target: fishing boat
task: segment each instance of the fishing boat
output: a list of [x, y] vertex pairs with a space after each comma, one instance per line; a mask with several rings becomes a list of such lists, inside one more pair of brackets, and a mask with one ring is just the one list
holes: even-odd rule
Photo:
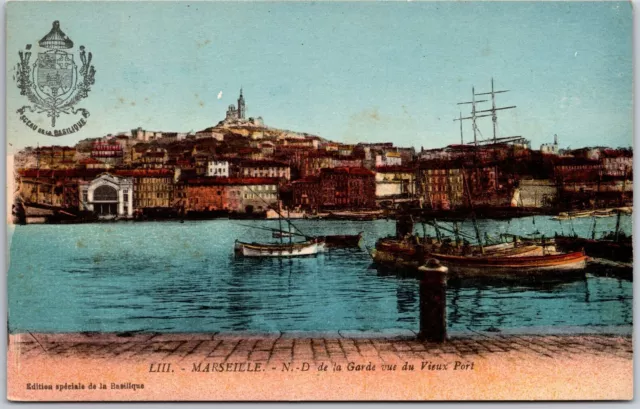
[[268, 244], [260, 243], [247, 243], [236, 240], [234, 247], [236, 253], [246, 257], [289, 257], [312, 256], [316, 255], [322, 250], [323, 246], [322, 242], [316, 239], [303, 242], [283, 243], [272, 243]]
[[[629, 263], [626, 269], [631, 271], [631, 264], [633, 260], [633, 249], [632, 236], [625, 234], [621, 229], [621, 220], [622, 214], [627, 214], [633, 209], [629, 208], [622, 207], [615, 209], [606, 209], [606, 211], [617, 216], [615, 230], [605, 234], [598, 239], [596, 237], [596, 229], [597, 219], [594, 217], [590, 238], [580, 237], [575, 233], [572, 235], [556, 235], [555, 240], [558, 247], [566, 251], [573, 251], [584, 249], [587, 255], [591, 257], [621, 263]], [[624, 204], [624, 195], [626, 183], [626, 169], [625, 171], [625, 181], [620, 199], [620, 204]]]
[[554, 271], [558, 272], [585, 269], [587, 257], [583, 251], [565, 253], [545, 251], [543, 246], [531, 245], [505, 247], [491, 251], [487, 251], [483, 254], [479, 252], [477, 246], [457, 247], [446, 248], [440, 243], [428, 238], [424, 241], [416, 236], [416, 240], [400, 240], [388, 238], [380, 239], [372, 253], [372, 257], [375, 263], [405, 269], [416, 269], [423, 265], [430, 258], [436, 259], [452, 273], [459, 275], [519, 275]]
[[517, 275], [526, 275], [534, 273], [543, 273], [551, 270], [557, 272], [583, 270], [586, 266], [587, 257], [583, 251], [578, 252], [538, 255], [508, 256], [460, 256], [434, 253], [430, 253], [429, 256], [438, 260], [452, 272], [461, 275], [498, 275], [502, 274]]
[[633, 249], [631, 237], [625, 237], [616, 241], [613, 239], [593, 239], [574, 236], [561, 236], [559, 235], [555, 237], [556, 244], [560, 248], [568, 251], [584, 249], [585, 253], [591, 257], [607, 259], [608, 260], [623, 262], [630, 262], [633, 258]]

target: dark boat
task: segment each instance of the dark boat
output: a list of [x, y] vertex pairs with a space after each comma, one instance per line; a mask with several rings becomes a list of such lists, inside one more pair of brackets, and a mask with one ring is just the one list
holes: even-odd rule
[[558, 248], [568, 251], [575, 251], [583, 249], [588, 256], [596, 258], [600, 258], [620, 262], [631, 262], [633, 259], [633, 249], [631, 236], [624, 236], [621, 234], [618, 240], [612, 239], [592, 239], [574, 236], [566, 236], [556, 235], [555, 242]]
[[327, 248], [356, 248], [360, 247], [364, 232], [360, 232], [355, 235], [336, 235], [320, 236], [319, 238], [324, 240]]

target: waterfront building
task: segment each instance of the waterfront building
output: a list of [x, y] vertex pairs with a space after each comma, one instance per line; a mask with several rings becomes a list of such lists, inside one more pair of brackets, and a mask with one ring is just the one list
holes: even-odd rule
[[376, 199], [391, 198], [407, 198], [415, 195], [415, 170], [409, 167], [395, 166], [386, 166], [376, 168]]
[[209, 211], [224, 210], [241, 213], [265, 212], [270, 205], [276, 205], [278, 201], [278, 179], [270, 178], [213, 178], [201, 177], [188, 180], [185, 187], [186, 197], [186, 209], [190, 211]]
[[207, 211], [228, 210], [226, 187], [227, 189], [227, 181], [220, 178], [211, 178], [201, 177], [188, 180], [184, 190], [186, 194], [186, 204], [185, 209], [188, 211]]
[[117, 176], [109, 173], [103, 173], [89, 182], [80, 180], [78, 189], [79, 193], [80, 209], [94, 212], [101, 218], [130, 218], [133, 214], [133, 178]]
[[275, 208], [278, 203], [278, 188], [280, 180], [276, 178], [250, 177], [252, 178], [238, 178], [230, 182], [229, 197], [229, 210], [244, 213], [262, 212], [266, 211], [269, 207]]
[[518, 189], [518, 200], [515, 206], [520, 207], [550, 207], [555, 203], [557, 195], [557, 186], [553, 180], [547, 179], [530, 179], [528, 178], [519, 180], [517, 189]]
[[298, 207], [306, 209], [317, 209], [319, 204], [321, 193], [320, 184], [320, 177], [316, 176], [309, 176], [295, 181], [291, 183], [291, 196], [293, 207], [298, 208]]
[[462, 206], [464, 202], [464, 176], [460, 164], [454, 161], [427, 161], [419, 163], [417, 181], [417, 191], [421, 200], [427, 208], [436, 209], [448, 209]]
[[97, 170], [67, 169], [60, 170], [43, 169], [23, 169], [18, 171], [18, 185], [17, 194], [24, 203], [34, 203], [72, 209], [77, 209], [79, 205], [78, 183], [82, 180], [91, 180], [101, 171]]
[[333, 208], [353, 209], [360, 208], [375, 208], [375, 194], [376, 188], [375, 177], [375, 173], [364, 168], [327, 168], [320, 171], [320, 194], [319, 207], [328, 209]]
[[137, 211], [146, 208], [165, 208], [172, 207], [174, 198], [174, 171], [167, 169], [134, 169], [132, 170], [118, 170], [114, 172], [117, 176], [131, 178], [133, 182], [133, 206]]

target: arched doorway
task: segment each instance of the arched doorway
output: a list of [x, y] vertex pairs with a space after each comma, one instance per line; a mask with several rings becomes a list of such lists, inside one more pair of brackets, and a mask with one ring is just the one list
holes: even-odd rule
[[118, 216], [118, 193], [116, 189], [107, 185], [103, 185], [96, 188], [93, 195], [94, 212], [101, 216]]

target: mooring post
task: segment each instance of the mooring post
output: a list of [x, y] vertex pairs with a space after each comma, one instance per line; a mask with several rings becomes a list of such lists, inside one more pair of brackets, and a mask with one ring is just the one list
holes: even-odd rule
[[421, 340], [441, 343], [445, 341], [447, 336], [446, 327], [446, 273], [431, 271], [421, 271], [420, 284], [420, 298], [419, 302], [420, 308], [420, 329], [418, 337]]

